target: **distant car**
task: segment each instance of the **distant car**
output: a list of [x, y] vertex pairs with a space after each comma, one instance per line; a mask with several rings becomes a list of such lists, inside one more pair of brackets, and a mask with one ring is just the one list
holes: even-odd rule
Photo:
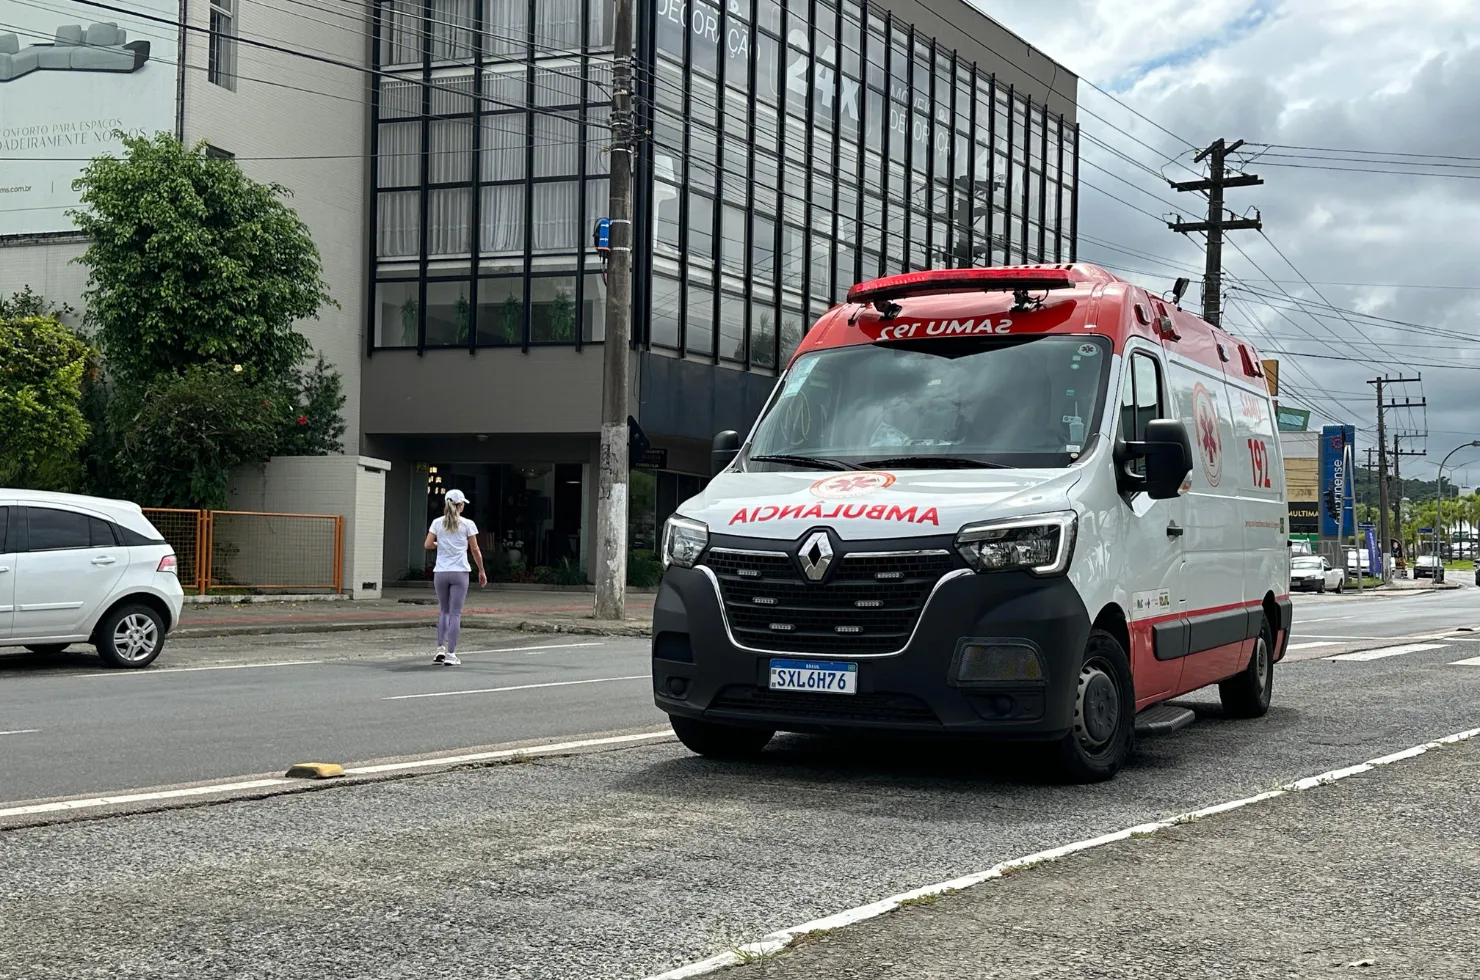
[[74, 495], [0, 488], [0, 646], [23, 646], [36, 653], [58, 653], [75, 643], [91, 643], [110, 667], [145, 668], [160, 655], [167, 633], [178, 623], [184, 600], [173, 550], [135, 503]]
[[1291, 588], [1324, 593], [1329, 589], [1338, 593], [1342, 592], [1345, 581], [1345, 572], [1341, 569], [1333, 567], [1327, 559], [1319, 556], [1300, 556], [1291, 560]]
[[1367, 576], [1372, 574], [1369, 552], [1365, 549], [1356, 550], [1348, 549], [1346, 553], [1346, 571], [1349, 576], [1354, 577], [1358, 576], [1360, 567], [1360, 575]]
[[1437, 556], [1425, 555], [1416, 558], [1413, 570], [1414, 578], [1435, 578], [1438, 570], [1442, 567], [1441, 561]]
[[1314, 553], [1309, 541], [1302, 539], [1290, 539], [1291, 556], [1307, 556]]

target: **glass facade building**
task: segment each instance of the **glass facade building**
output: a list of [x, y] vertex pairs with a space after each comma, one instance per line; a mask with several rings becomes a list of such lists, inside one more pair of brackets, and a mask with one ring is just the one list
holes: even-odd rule
[[[857, 281], [897, 272], [948, 266], [1071, 261], [1075, 256], [1078, 130], [1057, 93], [1056, 110], [998, 76], [989, 51], [946, 47], [880, 5], [846, 0], [642, 0], [637, 7], [634, 74], [637, 139], [634, 344], [647, 351], [767, 376], [784, 365], [810, 324]], [[603, 340], [606, 296], [593, 228], [607, 214], [612, 50], [611, 0], [381, 0], [375, 21], [374, 186], [369, 348], [579, 347]]]

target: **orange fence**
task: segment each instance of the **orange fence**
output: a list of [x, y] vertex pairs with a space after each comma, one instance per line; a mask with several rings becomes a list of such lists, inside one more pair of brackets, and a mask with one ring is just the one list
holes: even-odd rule
[[343, 520], [342, 516], [226, 511], [207, 511], [145, 508], [145, 514], [175, 551], [182, 586], [203, 595], [213, 591], [342, 591], [343, 565]]

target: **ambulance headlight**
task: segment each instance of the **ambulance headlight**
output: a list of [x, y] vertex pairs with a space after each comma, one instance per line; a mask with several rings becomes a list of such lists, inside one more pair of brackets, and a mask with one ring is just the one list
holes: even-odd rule
[[665, 568], [671, 564], [690, 569], [698, 560], [708, 543], [708, 529], [706, 524], [676, 516], [670, 518], [664, 526], [662, 549], [662, 560]]
[[1053, 575], [1065, 571], [1072, 555], [1077, 527], [1077, 516], [1072, 512], [1059, 512], [1009, 520], [985, 522], [966, 526], [956, 535], [956, 548], [968, 565], [978, 573], [1025, 570], [1037, 575]]

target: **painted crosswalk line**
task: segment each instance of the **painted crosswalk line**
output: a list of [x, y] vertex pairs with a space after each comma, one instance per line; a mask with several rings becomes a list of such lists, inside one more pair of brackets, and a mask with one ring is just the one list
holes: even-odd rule
[[1376, 660], [1413, 653], [1444, 648], [1445, 644], [1433, 643], [1414, 643], [1333, 656], [1325, 659], [1335, 661], [1344, 661], [1363, 662]]

